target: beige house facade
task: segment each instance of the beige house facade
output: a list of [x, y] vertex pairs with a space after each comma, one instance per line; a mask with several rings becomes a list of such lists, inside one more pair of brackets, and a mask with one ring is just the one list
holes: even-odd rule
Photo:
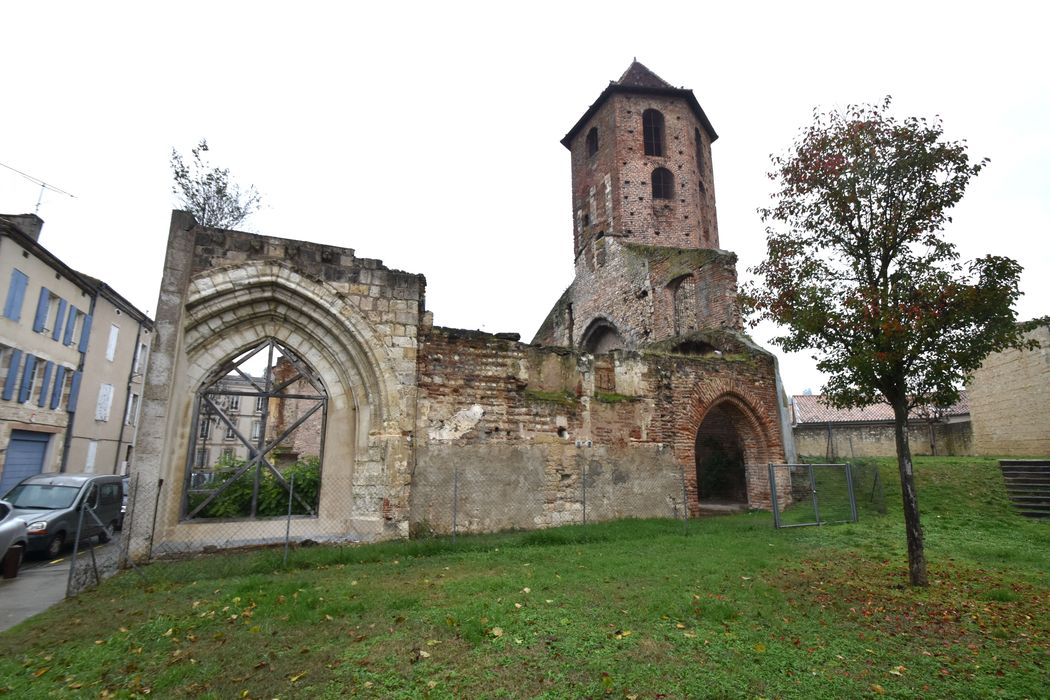
[[[102, 282], [75, 271], [38, 243], [43, 221], [33, 215], [0, 215], [0, 294], [4, 295], [0, 324], [0, 496], [27, 476], [44, 472], [71, 472], [124, 473], [133, 448], [138, 417], [141, 377], [146, 367], [151, 320]], [[112, 327], [127, 328], [129, 332], [111, 337]]]

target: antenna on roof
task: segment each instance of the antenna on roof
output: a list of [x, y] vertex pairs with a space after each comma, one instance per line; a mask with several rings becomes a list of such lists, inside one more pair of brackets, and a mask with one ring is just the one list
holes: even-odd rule
[[41, 187], [37, 202], [34, 210], [34, 214], [38, 214], [42, 199], [45, 190], [50, 190], [59, 194], [65, 195], [72, 198], [76, 198], [75, 195], [48, 184], [41, 180], [16, 169], [1, 162], [0, 166], [4, 167], [20, 175], [26, 179]]

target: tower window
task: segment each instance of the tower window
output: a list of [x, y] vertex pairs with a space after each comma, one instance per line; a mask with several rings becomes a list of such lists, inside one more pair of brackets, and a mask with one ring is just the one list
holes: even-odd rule
[[588, 133], [586, 139], [586, 145], [588, 158], [594, 156], [598, 150], [598, 131], [596, 127], [593, 127]]
[[664, 156], [664, 118], [661, 112], [654, 109], [649, 109], [644, 111], [642, 116], [643, 124], [643, 133], [644, 149], [645, 155], [658, 156]]
[[653, 199], [672, 199], [674, 194], [673, 174], [665, 168], [657, 168], [652, 173], [652, 195]]

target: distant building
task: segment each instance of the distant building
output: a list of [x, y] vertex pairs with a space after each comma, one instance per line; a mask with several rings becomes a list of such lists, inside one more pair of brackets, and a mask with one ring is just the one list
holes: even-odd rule
[[[792, 426], [798, 454], [807, 457], [821, 457], [833, 460], [848, 460], [856, 457], [896, 455], [893, 409], [885, 402], [857, 409], [839, 409], [828, 406], [823, 395], [797, 395], [792, 398]], [[914, 410], [908, 426], [909, 445], [913, 455], [972, 455], [969, 398], [963, 391], [960, 400], [949, 409]]]
[[4, 305], [0, 323], [0, 495], [28, 475], [51, 471], [124, 473], [132, 458], [153, 321], [103, 282], [74, 271], [37, 242], [44, 222], [34, 215], [0, 216], [0, 289]]
[[1013, 456], [1050, 456], [1050, 323], [1045, 323], [1027, 334], [1026, 338], [1036, 340], [1041, 346], [1035, 350], [1008, 350], [990, 355], [972, 377], [968, 385], [973, 415], [973, 445], [975, 454]]

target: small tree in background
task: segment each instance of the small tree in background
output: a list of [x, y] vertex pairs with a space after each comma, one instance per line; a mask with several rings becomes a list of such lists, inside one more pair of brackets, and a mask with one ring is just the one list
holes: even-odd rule
[[842, 111], [816, 112], [813, 124], [803, 129], [786, 155], [772, 158], [771, 179], [778, 184], [773, 206], [759, 210], [767, 227], [767, 259], [751, 270], [760, 280], [745, 287], [741, 298], [751, 311], [753, 324], [767, 318], [783, 326], [784, 333], [771, 341], [789, 352], [815, 348], [818, 369], [830, 376], [823, 390], [833, 407], [861, 407], [883, 399], [892, 407], [912, 585], [927, 584], [926, 559], [906, 429], [911, 408], [924, 405], [946, 407], [958, 400], [961, 383], [991, 352], [1024, 345], [1012, 306], [1019, 297], [1020, 264], [1008, 258], [989, 256], [962, 263], [954, 245], [942, 237], [948, 210], [959, 202], [970, 179], [981, 171], [988, 161], [970, 162], [964, 142], [945, 141], [941, 121], [910, 118], [899, 121], [888, 114], [889, 97], [880, 105], [851, 106]]
[[209, 149], [206, 139], [202, 139], [196, 147], [191, 150], [191, 159], [188, 164], [173, 147], [170, 163], [174, 180], [172, 191], [178, 198], [178, 206], [194, 215], [198, 223], [205, 226], [220, 228], [235, 228], [260, 207], [261, 196], [252, 184], [245, 192], [232, 180], [228, 169], [211, 167], [202, 154], [207, 153]]

